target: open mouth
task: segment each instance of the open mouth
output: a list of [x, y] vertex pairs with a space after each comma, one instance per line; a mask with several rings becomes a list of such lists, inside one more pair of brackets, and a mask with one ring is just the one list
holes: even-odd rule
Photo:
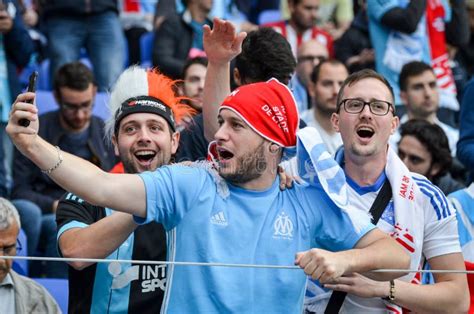
[[218, 147], [217, 150], [219, 157], [220, 160], [229, 160], [234, 157], [234, 154], [228, 150], [224, 149], [226, 148]]
[[136, 151], [134, 155], [139, 162], [143, 164], [150, 164], [152, 160], [153, 160], [157, 153], [155, 151], [149, 150], [144, 150], [142, 151]]
[[369, 127], [363, 126], [364, 127], [359, 127], [357, 130], [357, 135], [362, 138], [366, 139], [370, 139], [375, 133], [373, 129]]

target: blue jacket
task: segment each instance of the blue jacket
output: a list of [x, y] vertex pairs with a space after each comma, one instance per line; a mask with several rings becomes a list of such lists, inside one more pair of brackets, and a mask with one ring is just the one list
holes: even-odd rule
[[[60, 199], [65, 192], [63, 189], [50, 179], [47, 175], [43, 174], [39, 168], [15, 149], [14, 155], [13, 174], [13, 183], [12, 198], [29, 200], [37, 204], [45, 214], [51, 212], [53, 202]], [[104, 139], [104, 123], [99, 117], [91, 116], [90, 131], [88, 145], [93, 155], [93, 162], [99, 167], [106, 171], [110, 170], [115, 163], [116, 159], [111, 147], [106, 146]], [[53, 145], [58, 145], [61, 138], [66, 132], [61, 126], [59, 119], [59, 110], [46, 113], [40, 116], [40, 124], [39, 135], [44, 139]]]
[[457, 144], [457, 156], [460, 161], [466, 166], [471, 173], [470, 181], [473, 182], [474, 172], [474, 79], [471, 79], [466, 85], [461, 105], [460, 118], [460, 136], [459, 140]]

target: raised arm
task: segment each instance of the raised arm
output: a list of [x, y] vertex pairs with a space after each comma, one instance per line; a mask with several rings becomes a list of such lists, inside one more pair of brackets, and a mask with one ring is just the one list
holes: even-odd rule
[[247, 34], [244, 32], [237, 34], [232, 23], [216, 18], [213, 20], [213, 30], [207, 25], [204, 26], [203, 44], [208, 60], [208, 64], [203, 94], [203, 107], [204, 133], [206, 140], [212, 141], [218, 128], [217, 119], [218, 109], [220, 104], [230, 92], [230, 61], [241, 52], [242, 43]]
[[[336, 279], [345, 274], [356, 272], [365, 272], [376, 269], [408, 269], [410, 261], [408, 254], [404, 252], [403, 248], [387, 235], [378, 229], [373, 229], [358, 241], [354, 249], [338, 252], [332, 252], [320, 249], [312, 249], [308, 251], [298, 253], [296, 259], [295, 263], [304, 269], [305, 273], [321, 283], [327, 283]], [[378, 280], [387, 280], [399, 277], [402, 274], [396, 273], [373, 273], [373, 277]]]
[[[144, 217], [146, 216], [145, 185], [138, 175], [106, 173], [91, 163], [75, 156], [59, 150], [44, 140], [38, 134], [38, 111], [36, 106], [26, 102], [34, 99], [34, 93], [25, 93], [19, 95], [13, 105], [8, 124], [6, 129], [14, 144], [21, 152], [41, 169], [46, 170], [51, 169], [49, 175], [55, 182], [66, 190], [72, 192], [92, 204], [110, 208]], [[31, 121], [30, 125], [26, 127], [19, 125], [19, 119], [27, 119]]]

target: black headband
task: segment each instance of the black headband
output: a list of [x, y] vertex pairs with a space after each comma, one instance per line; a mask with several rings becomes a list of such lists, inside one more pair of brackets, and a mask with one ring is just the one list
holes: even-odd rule
[[133, 97], [128, 99], [121, 104], [120, 109], [116, 112], [115, 117], [115, 134], [117, 134], [119, 128], [120, 122], [123, 118], [131, 114], [136, 113], [150, 113], [157, 114], [164, 118], [168, 122], [174, 133], [175, 129], [175, 124], [172, 109], [166, 105], [158, 99], [150, 96], [139, 96], [137, 97]]

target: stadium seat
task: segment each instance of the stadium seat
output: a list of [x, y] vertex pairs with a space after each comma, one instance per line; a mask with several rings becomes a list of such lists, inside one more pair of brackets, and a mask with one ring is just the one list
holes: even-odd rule
[[[40, 115], [50, 111], [56, 110], [58, 109], [58, 105], [55, 100], [52, 91], [38, 90], [36, 93], [36, 103], [39, 110]], [[109, 100], [109, 94], [102, 92], [98, 92], [96, 95], [94, 108], [93, 109], [93, 114], [105, 120], [109, 118], [110, 114], [108, 109], [107, 104]]]
[[261, 12], [258, 18], [258, 21], [259, 25], [265, 24], [268, 23], [280, 21], [282, 19], [280, 10], [265, 10]]
[[140, 38], [140, 52], [141, 66], [145, 68], [148, 68], [152, 66], [152, 56], [153, 46], [154, 36], [154, 32], [147, 32], [149, 33], [144, 33]]
[[[17, 250], [17, 256], [27, 256], [28, 254], [27, 239], [25, 232], [21, 228], [18, 236], [18, 240], [20, 247], [21, 245], [21, 250]], [[13, 270], [19, 274], [24, 276], [28, 276], [28, 261], [26, 260], [14, 260], [12, 266]]]
[[48, 291], [56, 301], [61, 309], [62, 313], [68, 313], [68, 279], [40, 278], [31, 278], [40, 284], [48, 290]]

